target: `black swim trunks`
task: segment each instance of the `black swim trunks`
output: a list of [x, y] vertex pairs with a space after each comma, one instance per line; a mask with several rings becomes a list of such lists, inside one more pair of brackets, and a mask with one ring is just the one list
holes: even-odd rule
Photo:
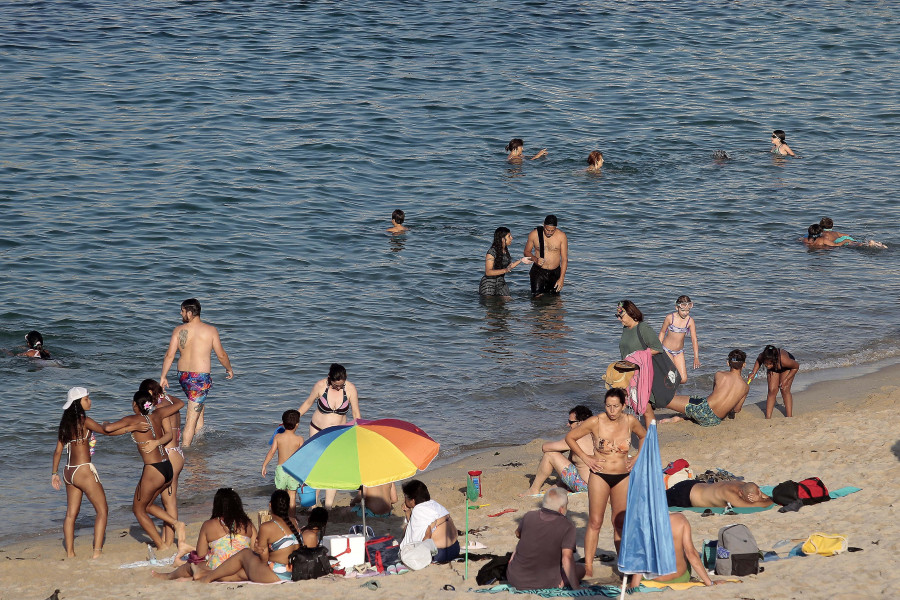
[[666, 490], [667, 503], [669, 507], [692, 507], [690, 496], [691, 488], [702, 482], [695, 480], [689, 479], [678, 483]]
[[545, 269], [534, 263], [529, 273], [530, 277], [531, 290], [532, 294], [551, 293], [558, 294], [554, 287], [561, 275], [561, 266], [551, 270]]

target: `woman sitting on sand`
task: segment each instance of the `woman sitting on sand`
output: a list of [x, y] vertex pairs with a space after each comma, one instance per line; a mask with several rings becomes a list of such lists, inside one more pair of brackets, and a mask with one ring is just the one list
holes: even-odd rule
[[460, 547], [457, 535], [457, 529], [447, 509], [435, 501], [431, 499], [427, 486], [419, 480], [410, 480], [403, 485], [404, 503], [403, 509], [408, 521], [404, 537], [400, 545], [401, 547], [410, 544], [430, 539], [434, 542], [438, 552], [432, 559], [432, 563], [446, 563], [452, 561], [460, 555]]
[[[256, 537], [256, 530], [243, 508], [239, 495], [230, 488], [219, 488], [214, 497], [211, 518], [201, 525], [195, 551], [191, 553], [188, 563], [169, 573], [150, 572], [156, 577], [171, 580], [192, 578], [197, 569], [212, 571], [232, 556], [243, 549], [252, 547]], [[222, 578], [229, 581], [240, 581], [238, 577]]]
[[132, 408], [134, 413], [109, 426], [107, 430], [117, 430], [122, 427], [144, 424], [148, 426], [145, 432], [133, 432], [132, 436], [144, 464], [141, 477], [135, 491], [133, 501], [133, 512], [139, 523], [158, 549], [166, 549], [172, 544], [165, 542], [151, 519], [151, 515], [173, 527], [180, 546], [186, 552], [190, 547], [186, 545], [185, 534], [185, 524], [154, 503], [155, 498], [170, 486], [174, 477], [173, 467], [169, 461], [165, 446], [173, 437], [173, 431], [168, 426], [168, 417], [179, 411], [184, 405], [184, 401], [176, 397], [172, 404], [164, 404], [157, 408], [156, 399], [149, 393], [143, 393], [139, 391], [134, 394]]
[[505, 227], [498, 227], [495, 231], [492, 244], [485, 257], [484, 275], [481, 279], [479, 286], [479, 295], [484, 296], [498, 296], [508, 299], [510, 295], [509, 287], [504, 276], [521, 263], [529, 264], [531, 260], [527, 258], [521, 258], [513, 263], [508, 248], [513, 239], [509, 229]]
[[246, 548], [233, 555], [212, 571], [194, 570], [193, 579], [207, 583], [220, 580], [233, 581], [249, 581], [259, 583], [274, 583], [291, 580], [291, 571], [288, 562], [289, 556], [299, 546], [301, 538], [305, 543], [307, 539], [315, 538], [318, 544], [318, 532], [310, 528], [309, 535], [301, 535], [294, 520], [289, 517], [290, 499], [286, 490], [277, 490], [271, 495], [270, 510], [273, 520], [263, 523], [260, 527], [253, 550]]
[[[589, 518], [584, 540], [586, 579], [593, 576], [593, 562], [607, 505], [611, 503], [611, 519], [614, 524], [618, 515], [625, 511], [630, 471], [642, 446], [646, 431], [635, 416], [624, 413], [625, 391], [614, 387], [606, 392], [604, 413], [590, 417], [567, 434], [566, 441], [572, 452], [579, 456], [590, 469], [588, 484]], [[593, 436], [595, 454], [589, 455], [578, 445], [578, 440], [587, 435]], [[614, 527], [614, 542], [618, 552], [621, 540], [621, 531]], [[632, 453], [631, 448], [632, 433], [639, 437], [638, 450]]]
[[779, 349], [773, 345], [767, 345], [757, 358], [748, 379], [748, 384], [753, 380], [761, 366], [765, 366], [767, 371], [768, 392], [766, 401], [765, 418], [770, 419], [774, 409], [777, 394], [780, 390], [785, 409], [785, 417], [792, 417], [792, 398], [791, 387], [796, 374], [799, 370], [799, 364], [791, 353], [783, 349]]
[[25, 337], [26, 343], [28, 347], [27, 351], [20, 355], [25, 357], [38, 358], [45, 360], [50, 360], [50, 353], [44, 349], [42, 336], [38, 331], [32, 330]]
[[[358, 402], [358, 396], [356, 387], [348, 381], [346, 369], [341, 364], [333, 363], [330, 367], [328, 377], [315, 383], [308, 398], [298, 409], [301, 416], [307, 412], [315, 403], [315, 411], [311, 419], [309, 433], [310, 437], [322, 430], [329, 427], [346, 424], [347, 420], [347, 413], [352, 411], [354, 421], [361, 418]], [[337, 490], [325, 490], [325, 509], [331, 509]]]
[[[87, 495], [96, 512], [94, 530], [93, 559], [101, 555], [108, 515], [108, 507], [104, 489], [100, 481], [96, 467], [92, 464], [91, 457], [94, 452], [95, 438], [94, 433], [109, 435], [121, 435], [135, 428], [123, 428], [114, 434], [108, 433], [106, 429], [91, 418], [85, 415], [92, 405], [87, 389], [73, 386], [69, 391], [58, 430], [58, 440], [53, 455], [51, 484], [57, 491], [61, 488], [59, 476], [57, 472], [63, 450], [67, 451], [68, 457], [62, 478], [66, 485], [67, 509], [63, 527], [65, 548], [68, 557], [74, 557], [74, 536], [75, 522], [79, 513], [83, 495]], [[138, 428], [147, 426], [138, 424]]]

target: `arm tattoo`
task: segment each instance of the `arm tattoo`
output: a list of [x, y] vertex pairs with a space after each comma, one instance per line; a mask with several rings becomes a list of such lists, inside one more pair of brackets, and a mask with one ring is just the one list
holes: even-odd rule
[[179, 348], [183, 350], [186, 345], [188, 334], [187, 329], [182, 329], [179, 333]]

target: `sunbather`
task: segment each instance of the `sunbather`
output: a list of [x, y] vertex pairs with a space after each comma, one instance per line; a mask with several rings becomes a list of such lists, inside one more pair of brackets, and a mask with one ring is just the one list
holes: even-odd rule
[[761, 492], [759, 486], [753, 482], [727, 481], [712, 483], [704, 483], [690, 479], [677, 483], [666, 491], [668, 507], [714, 507], [723, 508], [729, 504], [733, 507], [764, 507], [769, 506], [773, 503], [772, 499]]

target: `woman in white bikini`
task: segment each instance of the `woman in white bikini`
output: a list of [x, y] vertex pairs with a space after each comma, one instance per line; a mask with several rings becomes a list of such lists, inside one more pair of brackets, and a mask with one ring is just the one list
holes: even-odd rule
[[686, 361], [684, 355], [684, 344], [686, 335], [690, 334], [693, 348], [693, 368], [698, 369], [701, 365], [699, 358], [699, 346], [695, 326], [695, 321], [690, 315], [690, 311], [693, 306], [691, 299], [686, 294], [678, 297], [675, 304], [677, 311], [667, 315], [658, 336], [664, 350], [669, 354], [681, 377], [681, 383], [687, 383]]
[[107, 435], [120, 435], [138, 428], [147, 428], [139, 423], [135, 427], [123, 428], [113, 434], [84, 413], [91, 408], [91, 402], [87, 389], [73, 386], [68, 392], [67, 399], [63, 406], [64, 411], [59, 426], [57, 444], [53, 455], [51, 485], [57, 490], [61, 489], [60, 477], [57, 471], [64, 448], [68, 455], [62, 479], [66, 486], [67, 510], [63, 528], [65, 549], [68, 557], [74, 557], [74, 538], [75, 522], [80, 510], [83, 496], [87, 495], [96, 512], [94, 529], [93, 558], [97, 558], [101, 555], [107, 521], [108, 509], [105, 493], [96, 468], [91, 461], [95, 443], [95, 433]]
[[[301, 416], [307, 412], [315, 402], [316, 409], [311, 419], [309, 432], [310, 438], [325, 428], [346, 424], [347, 420], [347, 413], [352, 411], [354, 421], [361, 418], [358, 402], [357, 388], [347, 380], [346, 370], [342, 365], [335, 363], [330, 366], [328, 377], [315, 383], [308, 398], [298, 409]], [[325, 508], [331, 510], [336, 494], [336, 490], [325, 490]]]
[[[584, 540], [586, 579], [593, 576], [593, 562], [607, 505], [611, 504], [611, 521], [615, 524], [618, 515], [624, 512], [626, 507], [629, 474], [646, 435], [646, 430], [634, 415], [624, 414], [625, 393], [622, 389], [614, 388], [607, 391], [605, 399], [605, 412], [587, 419], [567, 434], [566, 441], [572, 452], [579, 456], [590, 469], [588, 484], [589, 518]], [[587, 435], [593, 436], [595, 453], [589, 456], [578, 443], [579, 439]], [[621, 541], [621, 531], [614, 527], [614, 541], [617, 552]], [[632, 451], [631, 445], [632, 433], [638, 437], [638, 450]]]

